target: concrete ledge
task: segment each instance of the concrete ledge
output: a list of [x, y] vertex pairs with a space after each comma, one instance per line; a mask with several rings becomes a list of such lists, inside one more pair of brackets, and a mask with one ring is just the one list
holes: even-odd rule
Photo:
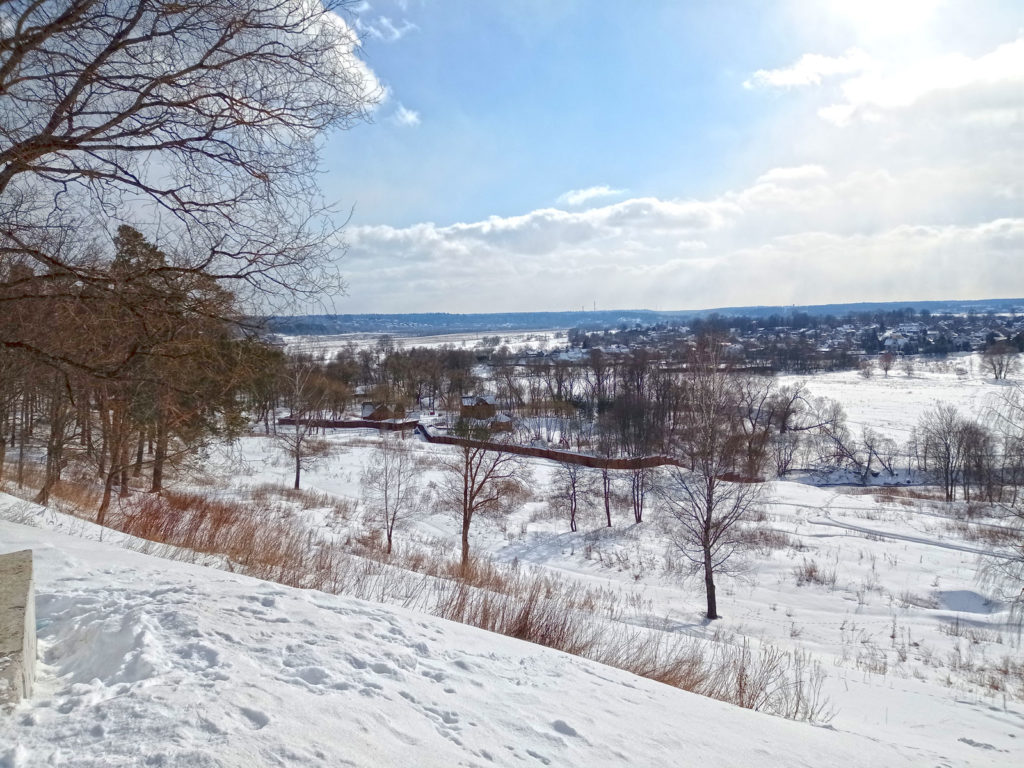
[[21, 699], [31, 697], [35, 674], [36, 646], [35, 606], [31, 549], [0, 555], [0, 711], [11, 710]]

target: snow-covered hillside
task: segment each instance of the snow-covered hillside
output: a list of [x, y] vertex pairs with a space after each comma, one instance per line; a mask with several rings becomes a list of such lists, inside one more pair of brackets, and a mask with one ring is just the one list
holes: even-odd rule
[[489, 766], [493, 765], [666, 766], [862, 766], [1011, 764], [1020, 759], [1000, 749], [976, 749], [977, 763], [959, 757], [971, 735], [950, 724], [948, 737], [926, 748], [900, 746], [838, 729], [795, 723], [723, 704], [554, 651], [395, 608], [276, 585], [217, 570], [156, 558], [93, 540], [97, 530], [82, 524], [76, 536], [0, 521], [0, 551], [35, 550], [41, 659], [37, 694], [0, 722], [0, 767], [17, 768], [32, 766]]
[[[794, 482], [775, 482], [767, 486], [763, 520], [754, 526], [779, 533], [779, 544], [747, 554], [746, 571], [737, 578], [723, 576], [720, 589], [723, 620], [709, 624], [703, 618], [703, 592], [697, 580], [684, 580], [673, 564], [671, 537], [655, 509], [640, 526], [630, 524], [628, 513], [618, 512], [614, 529], [603, 528], [600, 509], [583, 510], [580, 531], [575, 534], [538, 499], [499, 519], [480, 519], [472, 533], [474, 551], [496, 561], [525, 563], [549, 574], [620, 595], [629, 622], [714, 642], [740, 642], [745, 638], [796, 653], [809, 654], [828, 673], [823, 690], [838, 711], [833, 727], [925, 750], [941, 742], [950, 765], [1005, 764], [1008, 753], [1024, 761], [1024, 743], [1018, 746], [1017, 735], [1024, 732], [1024, 711], [1019, 702], [1023, 659], [1016, 631], [1007, 625], [1007, 609], [978, 578], [984, 554], [1000, 550], [985, 534], [999, 532], [1006, 521], [975, 516], [969, 524], [949, 517], [955, 510], [906, 497], [855, 493], [859, 489], [821, 488]], [[359, 473], [373, 446], [373, 436], [341, 431], [328, 436], [338, 451], [305, 475], [307, 487], [354, 503], [359, 497]], [[219, 455], [210, 465], [218, 477], [231, 476], [231, 489], [287, 481], [290, 470], [271, 440], [255, 437], [242, 440], [230, 455]], [[458, 525], [452, 517], [424, 510], [397, 532], [400, 546], [449, 547], [458, 542]], [[313, 510], [299, 512], [317, 530], [344, 539], [364, 529], [357, 515], [347, 521]], [[553, 468], [547, 461], [531, 460], [532, 484], [541, 500]], [[801, 583], [798, 572], [807, 565], [820, 569], [815, 579]], [[410, 447], [425, 455], [442, 448], [410, 439]]]

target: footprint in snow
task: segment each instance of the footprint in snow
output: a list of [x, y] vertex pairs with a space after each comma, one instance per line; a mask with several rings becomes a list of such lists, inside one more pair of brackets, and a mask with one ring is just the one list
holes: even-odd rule
[[545, 765], [551, 765], [551, 760], [541, 754], [527, 748], [526, 752], [527, 754], [540, 762]]
[[[997, 749], [994, 745], [976, 741], [967, 737], [960, 737], [958, 741], [970, 746], [986, 750], [997, 750]], [[1005, 750], [998, 750], [999, 751], [1007, 751]]]
[[295, 676], [312, 685], [324, 685], [329, 679], [329, 675], [327, 671], [320, 667], [311, 666], [295, 670]]
[[374, 672], [378, 674], [397, 677], [398, 673], [396, 669], [386, 662], [376, 662], [370, 665], [370, 669]]
[[209, 669], [209, 668], [221, 666], [220, 654], [218, 650], [204, 643], [198, 642], [193, 642], [178, 649], [176, 654], [184, 660], [194, 662], [194, 666]]
[[259, 730], [265, 727], [269, 724], [270, 720], [269, 716], [263, 712], [245, 707], [241, 707], [238, 711], [251, 723], [251, 727], [255, 730]]
[[558, 719], [553, 722], [552, 726], [555, 731], [563, 735], [573, 737], [579, 737], [579, 733], [572, 727], [562, 720]]

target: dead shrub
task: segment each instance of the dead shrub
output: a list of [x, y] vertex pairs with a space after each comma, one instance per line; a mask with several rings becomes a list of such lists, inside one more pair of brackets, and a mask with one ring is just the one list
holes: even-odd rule
[[797, 586], [803, 586], [809, 584], [814, 584], [825, 586], [834, 587], [837, 580], [836, 569], [824, 569], [814, 560], [803, 559], [802, 564], [794, 568], [794, 572]]
[[973, 523], [966, 520], [952, 520], [947, 523], [947, 530], [965, 541], [981, 543], [993, 547], [1012, 547], [1020, 545], [1024, 537], [1024, 531], [1006, 526], [992, 525], [981, 523]]
[[745, 526], [737, 528], [736, 538], [740, 546], [746, 549], [767, 555], [776, 550], [789, 549], [801, 550], [805, 548], [801, 542], [788, 534], [775, 528], [763, 526]]
[[898, 503], [905, 505], [906, 500], [942, 501], [945, 497], [937, 490], [924, 487], [887, 486], [879, 487], [853, 487], [844, 489], [844, 493], [855, 495], [866, 495], [875, 496], [879, 502]]

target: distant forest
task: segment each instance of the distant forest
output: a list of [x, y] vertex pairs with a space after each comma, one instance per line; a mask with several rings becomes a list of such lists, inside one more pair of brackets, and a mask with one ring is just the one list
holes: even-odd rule
[[891, 312], [899, 310], [928, 311], [936, 314], [1024, 312], [1024, 298], [959, 301], [866, 302], [799, 306], [771, 306], [729, 307], [701, 310], [660, 311], [641, 309], [586, 311], [485, 313], [460, 314], [444, 313], [304, 315], [296, 316], [272, 316], [263, 320], [268, 331], [288, 335], [325, 335], [349, 333], [401, 333], [415, 335], [499, 330], [520, 331], [566, 328], [601, 329], [655, 325], [661, 323], [687, 322], [716, 315], [753, 318], [807, 316], [838, 316], [875, 312]]

